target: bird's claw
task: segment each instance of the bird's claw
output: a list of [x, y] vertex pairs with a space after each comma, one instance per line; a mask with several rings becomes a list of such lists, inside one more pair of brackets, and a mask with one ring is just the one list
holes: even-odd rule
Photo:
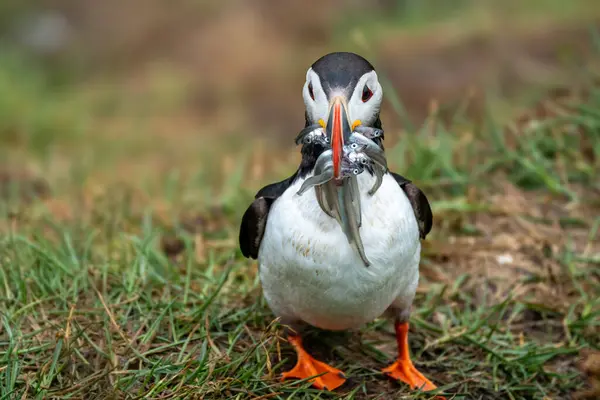
[[[400, 381], [410, 386], [414, 390], [431, 391], [438, 388], [417, 369], [411, 361], [406, 359], [404, 360], [398, 360], [388, 367], [383, 369], [382, 373], [392, 379]], [[436, 400], [446, 400], [443, 396], [436, 396]]]
[[299, 337], [291, 336], [289, 339], [290, 343], [296, 350], [298, 358], [296, 365], [289, 371], [282, 373], [280, 378], [281, 380], [290, 379], [309, 379], [313, 386], [319, 389], [330, 390], [334, 390], [343, 384], [346, 380], [345, 374], [340, 370], [320, 361], [315, 359], [306, 352], [302, 346], [302, 342]]

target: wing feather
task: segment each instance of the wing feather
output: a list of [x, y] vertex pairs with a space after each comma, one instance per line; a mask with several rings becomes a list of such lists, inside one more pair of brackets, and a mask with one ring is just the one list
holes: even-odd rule
[[431, 231], [433, 223], [433, 216], [431, 208], [427, 198], [421, 190], [409, 180], [396, 173], [390, 172], [405, 193], [412, 207], [419, 226], [420, 238], [425, 239], [428, 233]]

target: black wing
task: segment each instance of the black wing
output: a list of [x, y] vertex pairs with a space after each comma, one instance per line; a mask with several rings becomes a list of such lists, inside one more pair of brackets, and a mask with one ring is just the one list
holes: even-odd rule
[[258, 252], [265, 230], [268, 216], [271, 206], [276, 199], [281, 196], [294, 180], [296, 173], [292, 176], [282, 181], [271, 184], [264, 187], [258, 191], [252, 204], [247, 209], [242, 218], [239, 236], [239, 242], [240, 248], [244, 257], [255, 259], [258, 257]]
[[412, 206], [415, 216], [417, 220], [421, 239], [425, 239], [427, 235], [432, 229], [433, 219], [432, 211], [428, 200], [423, 192], [409, 180], [395, 173], [391, 172], [391, 174], [403, 190]]
[[255, 200], [261, 197], [271, 197], [276, 198], [282, 195], [293, 182], [298, 174], [296, 173], [288, 178], [282, 181], [270, 184], [266, 186], [259, 190], [255, 196]]

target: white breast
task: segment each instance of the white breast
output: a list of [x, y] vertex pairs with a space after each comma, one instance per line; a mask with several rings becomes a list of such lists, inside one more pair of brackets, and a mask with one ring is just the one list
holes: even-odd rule
[[312, 188], [301, 196], [296, 194], [305, 179], [299, 179], [273, 204], [269, 214], [266, 230], [259, 251], [259, 266], [264, 295], [273, 312], [284, 320], [291, 322], [299, 320], [323, 329], [337, 330], [355, 328], [378, 317], [398, 298], [412, 301], [418, 281], [418, 266], [420, 255], [420, 246], [418, 226], [411, 206], [403, 191], [391, 175], [386, 174], [378, 191], [372, 196], [367, 194], [375, 179], [366, 172], [357, 177], [361, 194], [362, 222], [360, 233], [366, 254], [372, 265], [366, 268], [360, 258], [350, 246], [339, 224], [320, 209]]

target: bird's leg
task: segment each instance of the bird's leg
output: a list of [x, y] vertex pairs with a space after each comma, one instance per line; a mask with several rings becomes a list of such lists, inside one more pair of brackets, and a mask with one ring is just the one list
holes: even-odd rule
[[[398, 319], [395, 323], [395, 327], [398, 350], [398, 359], [391, 365], [381, 371], [391, 378], [407, 384], [413, 389], [420, 389], [424, 391], [430, 391], [438, 388], [434, 384], [416, 369], [411, 360], [409, 352], [408, 338], [409, 322]], [[437, 399], [445, 399], [444, 397], [438, 396]]]
[[294, 368], [282, 374], [282, 380], [291, 378], [300, 379], [305, 379], [315, 377], [309, 380], [313, 386], [319, 389], [329, 390], [333, 390], [342, 385], [346, 379], [342, 371], [332, 367], [327, 364], [317, 360], [307, 353], [302, 344], [301, 336], [291, 332], [288, 336], [288, 341], [294, 348], [296, 352], [298, 360]]

